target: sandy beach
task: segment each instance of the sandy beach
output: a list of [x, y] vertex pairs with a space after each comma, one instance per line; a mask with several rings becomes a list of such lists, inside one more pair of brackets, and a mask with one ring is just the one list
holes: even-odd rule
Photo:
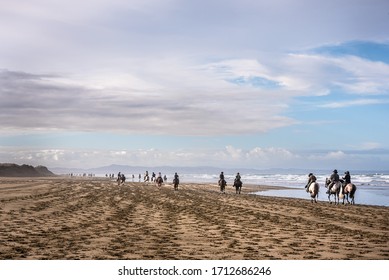
[[331, 205], [324, 199], [315, 204], [303, 199], [268, 197], [250, 194], [268, 188], [264, 186], [243, 186], [243, 194], [237, 195], [231, 185], [227, 186], [227, 194], [220, 194], [217, 184], [199, 184], [181, 183], [177, 192], [170, 183], [158, 188], [153, 184], [127, 182], [119, 188], [115, 182], [104, 179], [64, 178], [0, 178], [0, 259], [36, 259], [40, 260], [53, 259], [70, 260], [74, 259], [93, 260], [102, 259], [183, 260], [194, 259], [201, 260], [210, 259], [214, 260], [231, 259], [301, 260], [310, 259], [320, 260], [337, 259], [366, 260], [389, 260], [389, 207], [358, 205]]

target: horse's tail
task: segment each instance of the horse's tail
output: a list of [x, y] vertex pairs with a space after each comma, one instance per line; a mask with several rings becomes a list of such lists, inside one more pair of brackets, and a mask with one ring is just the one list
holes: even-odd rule
[[355, 193], [357, 188], [356, 187], [353, 183], [352, 186], [352, 188], [350, 192], [350, 198], [354, 198]]

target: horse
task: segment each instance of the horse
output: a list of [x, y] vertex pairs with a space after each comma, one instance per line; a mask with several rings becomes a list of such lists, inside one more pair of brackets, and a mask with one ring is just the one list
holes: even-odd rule
[[310, 194], [311, 198], [311, 203], [315, 202], [316, 203], [317, 203], [319, 190], [319, 184], [317, 182], [313, 182], [308, 186], [307, 191]]
[[123, 173], [120, 177], [119, 175], [117, 179], [118, 186], [120, 186], [120, 185], [125, 183], [126, 178], [125, 177]]
[[[339, 180], [337, 183], [336, 181], [328, 192], [328, 198], [330, 203], [332, 203], [331, 199], [331, 195], [334, 195], [335, 204], [339, 204], [339, 195], [342, 187], [342, 183]], [[327, 177], [326, 180], [325, 185], [328, 189], [331, 182]]]
[[224, 179], [220, 179], [222, 180], [219, 180], [220, 191], [223, 193], [225, 193], [225, 188], [227, 184], [227, 183]]
[[178, 190], [179, 180], [178, 178], [174, 178], [173, 181], [174, 189], [175, 191]]
[[342, 184], [342, 189], [341, 193], [340, 198], [343, 198], [343, 205], [344, 203], [345, 197], [346, 199], [348, 204], [350, 204], [349, 198], [349, 196], [351, 200], [351, 204], [355, 205], [355, 199], [354, 201], [355, 195], [356, 189], [357, 189], [355, 185], [351, 183], [348, 183], [348, 184], [344, 186]]
[[161, 186], [163, 182], [163, 181], [162, 177], [157, 177], [155, 181], [158, 187], [162, 187]]
[[148, 174], [145, 174], [144, 178], [144, 182], [147, 182], [148, 183], [150, 179]]
[[240, 180], [236, 180], [235, 179], [233, 187], [234, 186], [236, 189], [236, 194], [240, 194], [241, 193], [242, 183]]

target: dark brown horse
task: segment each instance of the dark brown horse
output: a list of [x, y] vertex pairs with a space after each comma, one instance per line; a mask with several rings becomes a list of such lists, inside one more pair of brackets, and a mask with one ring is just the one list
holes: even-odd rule
[[241, 192], [242, 184], [241, 180], [235, 180], [234, 183], [233, 187], [234, 186], [236, 190], [236, 194], [240, 194]]
[[179, 180], [178, 178], [174, 178], [173, 181], [174, 189], [175, 191], [178, 190]]
[[225, 180], [226, 179], [222, 179], [219, 181], [220, 191], [223, 193], [225, 193], [225, 190], [227, 183]]
[[157, 177], [156, 179], [156, 183], [158, 187], [162, 187], [161, 186], [163, 182], [163, 181], [162, 177]]

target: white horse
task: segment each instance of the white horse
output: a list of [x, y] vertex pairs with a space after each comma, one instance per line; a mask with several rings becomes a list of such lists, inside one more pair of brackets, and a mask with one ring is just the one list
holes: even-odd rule
[[308, 194], [309, 193], [311, 197], [311, 203], [315, 202], [316, 203], [317, 203], [319, 190], [319, 184], [316, 182], [312, 182], [309, 186], [307, 190]]
[[[332, 203], [331, 199], [331, 195], [334, 195], [335, 204], [339, 204], [339, 195], [342, 187], [342, 183], [338, 181], [339, 182], [335, 182], [331, 188], [329, 189], [328, 194], [328, 198], [330, 203]], [[328, 189], [331, 182], [328, 178], [326, 178], [326, 182], [325, 185]]]
[[144, 182], [147, 182], [148, 183], [150, 179], [148, 173], [146, 173], [144, 177]]
[[342, 185], [342, 189], [339, 195], [340, 198], [343, 199], [343, 205], [344, 203], [345, 197], [348, 204], [350, 204], [349, 198], [349, 196], [351, 200], [351, 204], [355, 204], [355, 199], [354, 201], [355, 195], [356, 189], [357, 189], [355, 185], [351, 183], [349, 183], [345, 186]]

